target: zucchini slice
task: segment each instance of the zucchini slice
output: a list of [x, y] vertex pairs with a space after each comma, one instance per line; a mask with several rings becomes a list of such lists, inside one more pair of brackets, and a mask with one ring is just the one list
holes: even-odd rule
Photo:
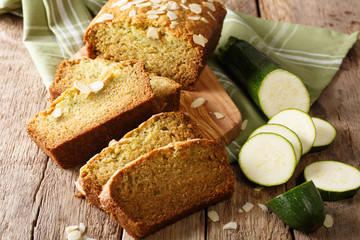
[[328, 147], [334, 140], [337, 134], [337, 132], [334, 126], [328, 122], [319, 118], [313, 117], [312, 118], [313, 122], [315, 126], [316, 132], [316, 137], [312, 148], [311, 151], [312, 152], [320, 151]]
[[347, 198], [354, 196], [356, 192], [360, 187], [360, 173], [359, 169], [347, 164], [341, 162], [335, 161], [319, 161], [311, 164], [305, 167], [304, 172], [304, 177], [306, 181], [312, 180], [319, 191], [324, 201], [335, 201]]
[[310, 116], [306, 113], [298, 109], [287, 109], [278, 113], [271, 118], [268, 123], [275, 123], [283, 125], [294, 131], [299, 138], [301, 142], [302, 146], [302, 155], [306, 154], [310, 150], [313, 145], [316, 136], [316, 132], [314, 124]]
[[222, 64], [230, 73], [238, 83], [245, 87], [252, 99], [269, 119], [279, 111], [289, 108], [296, 108], [308, 112], [310, 108], [310, 95], [306, 87], [300, 79], [295, 75], [283, 69], [280, 65], [260, 51], [244, 40], [240, 40], [233, 37], [229, 37], [227, 44], [223, 47], [219, 49], [220, 54], [218, 56]]
[[276, 124], [266, 124], [256, 129], [250, 136], [251, 137], [261, 132], [274, 133], [281, 135], [291, 143], [294, 149], [296, 155], [297, 163], [298, 163], [302, 155], [302, 146], [300, 141], [297, 135], [291, 130], [285, 126], [284, 125]]
[[282, 184], [288, 181], [292, 175], [296, 166], [296, 156], [292, 144], [282, 136], [272, 133], [259, 133], [247, 140], [241, 149], [239, 155], [239, 164], [245, 176], [251, 181], [260, 185], [267, 186], [273, 186]]
[[312, 232], [316, 230], [323, 225], [325, 219], [325, 215], [324, 204], [318, 191], [312, 181], [308, 181], [282, 194], [267, 202], [266, 205], [269, 209], [277, 215], [281, 220], [292, 228], [300, 231], [306, 233]]

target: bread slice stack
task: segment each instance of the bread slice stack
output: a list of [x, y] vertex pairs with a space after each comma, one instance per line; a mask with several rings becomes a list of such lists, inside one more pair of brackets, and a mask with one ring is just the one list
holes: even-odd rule
[[104, 210], [110, 213], [114, 220], [120, 224], [133, 238], [143, 238], [163, 227], [172, 223], [196, 211], [223, 200], [230, 198], [234, 190], [234, 179], [224, 149], [214, 141], [201, 139], [173, 143], [167, 146], [150, 152], [116, 171], [105, 185], [100, 196], [101, 205]]
[[90, 203], [98, 207], [100, 206], [99, 197], [103, 187], [113, 174], [119, 169], [125, 166], [126, 164], [135, 160], [139, 157], [151, 151], [177, 141], [182, 141], [200, 138], [200, 134], [188, 116], [180, 112], [168, 112], [155, 115], [143, 123], [137, 128], [124, 135], [120, 141], [112, 141], [110, 145], [92, 158], [81, 168], [77, 186], [79, 190]]
[[150, 79], [144, 68], [144, 63], [129, 60], [118, 64], [106, 70], [96, 81], [91, 84], [86, 84], [81, 81], [75, 81], [74, 86], [64, 92], [45, 110], [35, 115], [28, 124], [27, 129], [29, 135], [42, 150], [58, 164], [61, 168], [68, 168], [76, 166], [86, 161], [104, 148], [111, 139], [118, 139], [154, 114], [159, 112], [150, 84]]
[[225, 199], [230, 198], [234, 190], [234, 180], [224, 148], [217, 143], [211, 140], [202, 139], [196, 127], [184, 113], [178, 112], [170, 112], [156, 115], [143, 123], [137, 128], [129, 132], [120, 141], [112, 141], [109, 146], [93, 157], [81, 168], [79, 178], [76, 185], [80, 193], [92, 204], [106, 211], [131, 235], [136, 238], [142, 238], [198, 210]]
[[[49, 88], [51, 104], [46, 110], [37, 114], [27, 126], [27, 131], [36, 144], [62, 168], [69, 168], [88, 161], [81, 169], [76, 185], [80, 193], [92, 204], [105, 210], [133, 237], [142, 238], [202, 208], [231, 197], [234, 190], [234, 180], [224, 148], [214, 141], [204, 139], [186, 114], [177, 111], [179, 107], [180, 89], [193, 90], [200, 73], [217, 45], [226, 11], [225, 6], [218, 1], [193, 0], [189, 2], [180, 0], [169, 1], [137, 0], [109, 0], [88, 27], [84, 36], [87, 46], [88, 57], [64, 61], [58, 68], [55, 81]], [[164, 111], [170, 112], [157, 114]]]

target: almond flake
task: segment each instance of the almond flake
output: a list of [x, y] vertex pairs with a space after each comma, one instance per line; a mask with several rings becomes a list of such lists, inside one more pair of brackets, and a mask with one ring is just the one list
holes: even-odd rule
[[333, 226], [333, 219], [331, 215], [327, 214], [326, 214], [325, 218], [324, 223], [323, 222], [324, 227], [329, 228]]
[[148, 0], [136, 0], [132, 2], [133, 4], [134, 5], [142, 3]]
[[111, 20], [115, 17], [114, 16], [113, 14], [105, 13], [101, 15], [95, 22], [97, 23], [109, 20]]
[[256, 204], [265, 212], [268, 212], [268, 209], [266, 205], [260, 203]]
[[235, 222], [230, 222], [228, 223], [223, 226], [223, 230], [236, 230], [237, 228], [237, 223]]
[[157, 15], [148, 15], [148, 18], [151, 19], [156, 19], [160, 17]]
[[241, 129], [241, 130], [245, 130], [247, 126], [248, 122], [248, 119], [246, 119], [242, 122]]
[[85, 232], [86, 227], [85, 227], [84, 223], [80, 222], [79, 227], [79, 229], [81, 234]]
[[75, 230], [71, 232], [70, 232], [67, 237], [68, 239], [69, 240], [79, 240], [81, 239], [81, 235], [80, 231], [76, 230]]
[[190, 107], [192, 108], [196, 108], [199, 107], [205, 103], [206, 99], [204, 98], [200, 98], [202, 97], [198, 98], [192, 102]]
[[176, 25], [180, 24], [176, 21], [172, 21], [170, 25], [171, 30], [172, 29], [175, 29]]
[[143, 7], [147, 7], [153, 5], [149, 2], [144, 3], [136, 4], [136, 7], [142, 8]]
[[207, 12], [210, 17], [215, 21], [216, 21], [216, 19], [212, 14], [212, 13], [208, 11], [209, 12]]
[[79, 230], [79, 227], [74, 225], [75, 226], [69, 226], [65, 228], [65, 232], [67, 236], [70, 232], [77, 230]]
[[246, 202], [242, 207], [242, 208], [245, 212], [249, 212], [254, 206], [252, 203]]
[[132, 7], [132, 5], [135, 5], [131, 2], [127, 3], [127, 4], [120, 7], [120, 10], [123, 11], [124, 11]]
[[167, 16], [168, 16], [170, 20], [174, 20], [178, 18], [175, 12], [173, 11], [167, 11]]
[[185, 6], [187, 5], [181, 4], [179, 5], [184, 8], [186, 10], [190, 9], [188, 8], [190, 7]]
[[221, 113], [217, 112], [214, 112], [215, 117], [218, 119], [223, 119], [225, 116]]
[[155, 4], [159, 4], [163, 1], [161, 0], [151, 0], [151, 2], [153, 2]]
[[204, 23], [209, 23], [209, 22], [206, 18], [202, 17], [201, 16], [201, 21], [206, 22]]
[[209, 2], [203, 2], [205, 6], [211, 10], [211, 11], [215, 11], [216, 9], [214, 4]]
[[188, 19], [193, 20], [200, 20], [200, 17], [194, 16], [189, 16]]
[[167, 5], [161, 5], [161, 7], [157, 10], [163, 11], [167, 9]]
[[244, 212], [241, 208], [239, 209], [238, 210], [239, 213], [243, 213]]
[[258, 186], [260, 187], [256, 187], [255, 186], [254, 191], [258, 192], [262, 190], [264, 187], [262, 186]]
[[108, 143], [108, 147], [110, 147], [116, 144], [118, 142], [114, 139], [113, 139]]
[[92, 92], [96, 92], [95, 93], [101, 90], [104, 86], [104, 85], [103, 81], [96, 81], [92, 83], [91, 83], [88, 85]]
[[112, 7], [118, 7], [116, 6], [120, 7], [128, 3], [128, 0], [121, 0], [119, 1], [115, 2], [117, 3], [112, 4], [111, 8]]
[[177, 2], [173, 1], [169, 1], [166, 6], [167, 6], [167, 10], [176, 10], [180, 8]]
[[62, 114], [62, 112], [61, 108], [55, 108], [53, 112], [51, 114], [55, 119], [59, 118]]
[[195, 43], [202, 46], [203, 47], [205, 47], [205, 45], [208, 41], [205, 37], [200, 34], [198, 35], [194, 34], [193, 37], [193, 39], [194, 43]]
[[74, 83], [74, 87], [78, 89], [81, 93], [86, 94], [90, 94], [91, 92], [91, 90], [89, 86], [88, 86], [84, 83], [80, 81], [75, 81]]
[[191, 11], [197, 14], [200, 14], [202, 12], [202, 8], [201, 5], [197, 4], [190, 4], [189, 6]]
[[[147, 32], [147, 37], [153, 39], [159, 39], [159, 37], [157, 29], [156, 29], [152, 27], [150, 27]], [[150, 14], [149, 16], [151, 16]]]
[[208, 214], [207, 214], [211, 221], [212, 220], [214, 222], [220, 221], [219, 220], [219, 216], [217, 212], [212, 210], [213, 211], [209, 211]]
[[159, 8], [163, 5], [156, 4], [152, 4], [151, 7], [154, 9]]
[[[75, 181], [74, 183], [76, 187], [79, 192], [80, 193], [85, 196], [86, 194], [82, 187], [78, 181]], [[66, 229], [65, 230], [66, 232]]]
[[129, 12], [129, 17], [132, 17], [136, 16], [136, 10], [134, 9]]
[[147, 12], [146, 13], [146, 14], [151, 15], [163, 14], [166, 12], [159, 10], [151, 10]]

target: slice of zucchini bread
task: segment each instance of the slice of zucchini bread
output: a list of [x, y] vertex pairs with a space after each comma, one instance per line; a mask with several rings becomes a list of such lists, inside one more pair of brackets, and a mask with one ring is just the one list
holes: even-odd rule
[[173, 142], [186, 140], [196, 138], [201, 138], [200, 134], [188, 116], [180, 112], [168, 112], [155, 115], [143, 123], [137, 128], [127, 133], [119, 142], [111, 142], [109, 147], [104, 149], [90, 160], [81, 168], [79, 177], [76, 184], [79, 192], [83, 194], [88, 201], [92, 204], [99, 207], [99, 197], [102, 188], [114, 172], [140, 156], [149, 152], [157, 148], [165, 146]]
[[217, 202], [230, 198], [234, 190], [234, 178], [228, 162], [224, 147], [211, 140], [193, 140], [173, 143], [165, 147], [160, 148], [140, 157], [115, 173], [106, 184], [100, 196], [102, 207], [132, 236], [136, 238], [142, 238], [194, 212]]
[[[79, 59], [65, 60], [59, 65], [55, 76], [55, 81], [49, 86], [50, 100], [53, 101], [63, 92], [67, 89], [73, 87], [75, 81], [81, 81], [86, 84], [94, 83], [108, 69], [120, 63], [98, 58], [94, 59], [86, 58], [77, 58]], [[165, 77], [159, 77], [151, 73], [150, 78], [150, 83], [155, 99], [159, 106], [161, 111], [176, 111], [179, 109], [181, 85]]]
[[145, 71], [143, 63], [136, 61], [126, 61], [110, 69], [97, 81], [92, 85], [87, 85], [80, 81], [76, 81], [73, 88], [68, 89], [59, 97], [45, 110], [37, 114], [32, 118], [27, 127], [27, 132], [37, 145], [62, 168], [68, 168], [73, 167], [87, 160], [106, 146], [111, 139], [119, 139], [126, 133], [134, 128], [154, 114], [158, 112], [158, 108], [153, 96], [148, 75]]
[[106, 3], [98, 14], [91, 22], [85, 33], [84, 38], [87, 44], [87, 49], [90, 59], [99, 56], [108, 59], [118, 61], [129, 59], [136, 59], [144, 62], [147, 71], [169, 78], [183, 85], [184, 89], [194, 89], [194, 85], [200, 73], [217, 45], [221, 32], [224, 18], [226, 14], [225, 6], [218, 1], [189, 0], [185, 1], [181, 0], [164, 1], [156, 0], [111, 0]]

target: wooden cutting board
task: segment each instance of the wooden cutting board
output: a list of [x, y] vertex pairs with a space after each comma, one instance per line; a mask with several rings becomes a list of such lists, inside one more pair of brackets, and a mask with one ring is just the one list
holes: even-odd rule
[[[227, 145], [238, 136], [241, 130], [241, 115], [238, 109], [221, 85], [217, 78], [210, 68], [207, 65], [202, 72], [195, 86], [196, 90], [194, 91], [181, 91], [180, 104], [180, 110], [188, 114], [192, 120], [196, 123], [203, 135], [208, 138], [216, 141], [225, 146]], [[203, 98], [206, 100], [204, 104], [196, 108], [191, 108], [191, 103], [198, 98]], [[85, 47], [82, 47], [72, 58], [78, 58], [87, 56], [87, 52]], [[223, 118], [217, 118], [214, 113], [219, 113], [223, 115]]]

